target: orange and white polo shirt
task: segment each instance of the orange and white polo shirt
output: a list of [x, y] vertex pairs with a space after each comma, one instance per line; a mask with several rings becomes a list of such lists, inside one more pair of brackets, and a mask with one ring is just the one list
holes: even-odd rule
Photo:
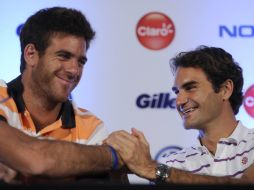
[[60, 115], [58, 120], [37, 132], [33, 121], [31, 116], [28, 110], [26, 109], [23, 98], [22, 99], [23, 86], [21, 82], [21, 75], [15, 79], [7, 84], [4, 81], [0, 80], [0, 100], [7, 99], [0, 104], [0, 119], [6, 121], [9, 125], [18, 129], [22, 131], [31, 136], [40, 137], [44, 137], [52, 139], [64, 140], [78, 143], [82, 144], [97, 145], [101, 144], [104, 139], [109, 135], [103, 125], [102, 121], [88, 111], [84, 109], [78, 108], [74, 103], [69, 100], [63, 103]]

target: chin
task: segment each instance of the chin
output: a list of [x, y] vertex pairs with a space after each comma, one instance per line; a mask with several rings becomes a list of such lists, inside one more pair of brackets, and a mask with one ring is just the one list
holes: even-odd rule
[[60, 95], [59, 96], [55, 96], [54, 100], [55, 99], [57, 102], [64, 102], [68, 100], [68, 96], [66, 95], [67, 96]]
[[187, 130], [192, 129], [196, 129], [195, 125], [190, 123], [185, 122], [184, 124], [183, 124], [185, 129]]
[[190, 129], [194, 129], [192, 127], [186, 126], [184, 124], [184, 129], [189, 130]]
[[62, 99], [62, 101], [67, 101], [69, 96], [67, 95], [68, 96], [64, 96], [60, 99]]
[[55, 96], [56, 100], [58, 100], [60, 102], [64, 102], [68, 100], [69, 96], [71, 93], [69, 90], [61, 90], [63, 91], [59, 91], [58, 94], [56, 91]]
[[202, 127], [202, 125], [195, 123], [193, 123], [189, 124], [191, 123], [185, 124], [184, 122], [184, 128], [187, 130], [194, 129], [198, 130], [202, 128], [201, 125]]

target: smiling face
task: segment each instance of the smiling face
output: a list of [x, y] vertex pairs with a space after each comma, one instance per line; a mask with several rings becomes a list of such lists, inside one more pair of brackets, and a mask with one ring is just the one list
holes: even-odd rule
[[51, 39], [50, 44], [43, 54], [37, 58], [33, 67], [32, 68], [30, 76], [33, 84], [33, 91], [37, 93], [51, 101], [58, 102], [62, 102], [66, 101], [68, 97], [72, 90], [76, 87], [80, 80], [82, 75], [83, 67], [86, 61], [86, 44], [85, 40], [81, 37], [74, 36], [70, 35], [64, 35], [56, 34]]
[[189, 67], [185, 68], [183, 67], [179, 67], [176, 72], [173, 90], [177, 96], [176, 101], [177, 109], [180, 115], [183, 120], [184, 125], [186, 129], [203, 129], [207, 126], [214, 123], [219, 117], [222, 111], [222, 98], [220, 92], [216, 93], [215, 92], [210, 81], [209, 82], [205, 74], [202, 69], [198, 68]]

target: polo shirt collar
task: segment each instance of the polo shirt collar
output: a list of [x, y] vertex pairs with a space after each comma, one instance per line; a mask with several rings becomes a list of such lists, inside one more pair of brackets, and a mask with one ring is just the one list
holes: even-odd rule
[[[22, 95], [24, 89], [21, 80], [21, 75], [19, 75], [19, 76], [7, 84], [7, 91], [9, 96], [12, 97], [15, 102], [16, 105], [19, 113], [24, 113], [25, 111], [25, 104]], [[71, 128], [75, 128], [76, 125], [75, 120], [75, 115], [74, 110], [72, 104], [70, 100], [68, 100], [62, 104], [62, 106], [61, 110], [59, 114], [59, 117], [61, 117], [62, 123], [62, 128], [70, 129]]]
[[[243, 125], [241, 121], [238, 121], [238, 123], [236, 127], [230, 136], [225, 138], [221, 138], [219, 141], [219, 142], [225, 140], [226, 140], [231, 143], [236, 144], [238, 144], [248, 133], [248, 128], [247, 128]], [[201, 147], [202, 147], [202, 144], [201, 144], [199, 135], [198, 135], [196, 144], [194, 145]]]
[[229, 139], [237, 141], [235, 142], [237, 143], [244, 139], [244, 138], [248, 133], [248, 128], [244, 127], [242, 123], [240, 122], [242, 121], [238, 121], [238, 122], [237, 126], [233, 132], [228, 138]]

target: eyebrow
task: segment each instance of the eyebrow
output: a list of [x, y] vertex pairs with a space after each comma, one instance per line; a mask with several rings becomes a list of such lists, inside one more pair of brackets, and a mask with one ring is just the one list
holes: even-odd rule
[[[58, 54], [63, 53], [68, 55], [72, 57], [74, 57], [74, 54], [68, 51], [64, 50], [60, 50], [55, 53]], [[77, 59], [84, 61], [85, 62], [87, 62], [87, 57], [86, 56], [82, 56]]]
[[198, 83], [197, 81], [191, 81], [184, 83], [182, 86], [182, 88], [184, 88], [194, 85]]
[[64, 53], [72, 56], [74, 55], [70, 52], [65, 50], [60, 50], [55, 52], [57, 53], [55, 54]]
[[[181, 86], [181, 88], [185, 88], [184, 89], [188, 87], [199, 83], [196, 81], [190, 81], [185, 83]], [[175, 86], [173, 86], [172, 89], [172, 91], [177, 92], [180, 90]]]

